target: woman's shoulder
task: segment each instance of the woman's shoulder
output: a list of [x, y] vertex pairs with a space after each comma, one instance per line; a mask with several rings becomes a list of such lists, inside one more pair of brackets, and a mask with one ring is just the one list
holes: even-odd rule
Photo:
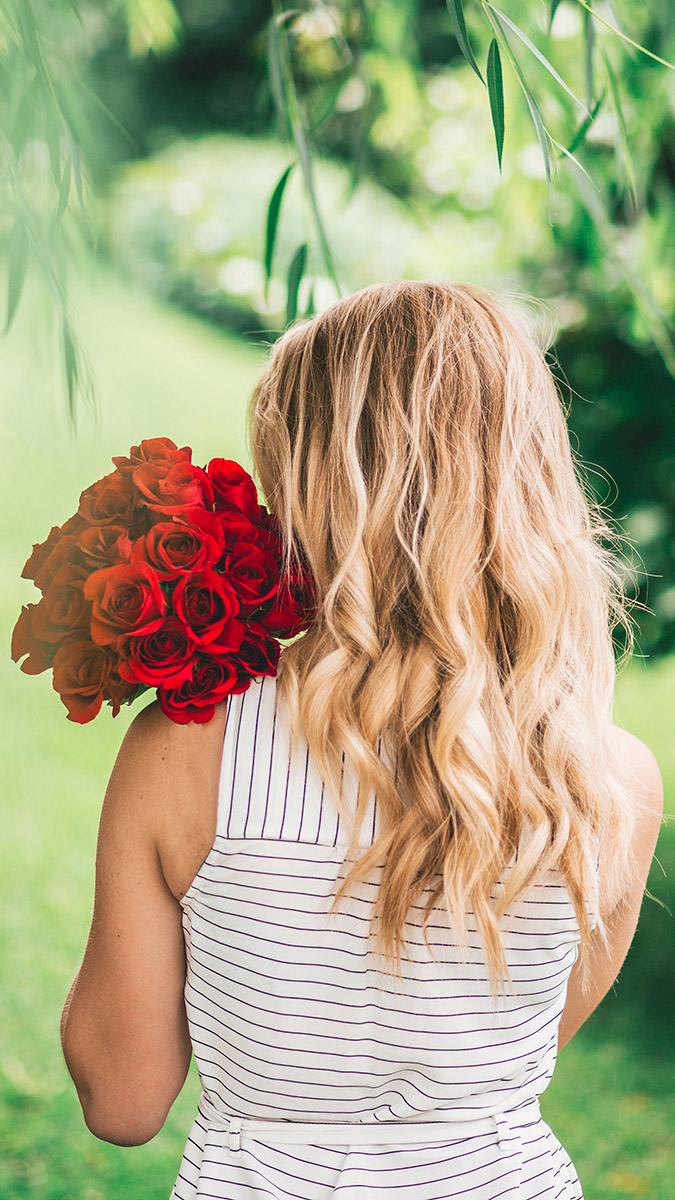
[[155, 843], [167, 884], [177, 899], [183, 895], [215, 840], [223, 739], [229, 700], [216, 707], [214, 715], [208, 722], [181, 724], [168, 719], [155, 700], [139, 712], [128, 729], [115, 766], [128, 783], [124, 790], [128, 803], [136, 809], [137, 824]]
[[639, 809], [645, 813], [662, 816], [664, 799], [662, 775], [657, 760], [649, 746], [638, 737], [627, 730], [615, 724], [611, 724], [609, 730], [608, 744], [616, 756], [616, 767], [629, 790], [634, 797]]

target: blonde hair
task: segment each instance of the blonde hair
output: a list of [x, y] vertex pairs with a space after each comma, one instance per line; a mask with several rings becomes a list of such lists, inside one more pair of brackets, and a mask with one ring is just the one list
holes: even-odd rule
[[[311, 628], [282, 651], [277, 687], [288, 707], [294, 739], [300, 727], [340, 810], [343, 750], [359, 780], [359, 796], [348, 857], [353, 855], [372, 788], [385, 831], [353, 863], [333, 902], [385, 862], [374, 908], [377, 950], [400, 972], [406, 915], [423, 890], [431, 889], [423, 913], [423, 938], [434, 908], [443, 900], [461, 944], [467, 947], [467, 912], [472, 909], [495, 992], [509, 976], [499, 922], [550, 868], [561, 871], [577, 915], [583, 957], [591, 932], [587, 902], [597, 910], [598, 846], [603, 896], [619, 901], [629, 866], [632, 807], [621, 781], [613, 775], [610, 736], [615, 673], [611, 630], [621, 621], [631, 637], [618, 571], [606, 541], [616, 536], [586, 493], [572, 456], [563, 408], [546, 358], [522, 325], [485, 294], [468, 286], [405, 281], [365, 289], [290, 329], [277, 343], [252, 398], [248, 427], [254, 466], [267, 502], [281, 523], [288, 564], [305, 555], [317, 583], [317, 613]], [[396, 755], [396, 775], [377, 750], [382, 736]], [[492, 893], [510, 863], [505, 885]]]

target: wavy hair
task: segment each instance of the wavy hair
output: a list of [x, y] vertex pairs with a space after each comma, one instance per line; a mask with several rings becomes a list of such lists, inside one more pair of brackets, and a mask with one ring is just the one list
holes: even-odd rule
[[[283, 648], [277, 686], [288, 707], [294, 742], [299, 726], [342, 815], [343, 751], [359, 779], [358, 799], [347, 858], [353, 857], [372, 788], [384, 832], [352, 864], [332, 904], [379, 865], [383, 868], [373, 912], [375, 947], [400, 973], [407, 913], [424, 890], [423, 935], [438, 903], [444, 902], [461, 946], [468, 947], [467, 912], [473, 911], [494, 992], [509, 982], [501, 921], [550, 868], [561, 871], [577, 915], [583, 958], [592, 932], [589, 905], [605, 930], [598, 902], [599, 878], [609, 906], [620, 899], [631, 860], [632, 804], [613, 768], [610, 734], [615, 674], [612, 632], [619, 621], [632, 636], [618, 567], [609, 546], [617, 537], [589, 496], [570, 446], [564, 411], [549, 364], [520, 319], [509, 314], [488, 294], [468, 286], [406, 281], [366, 288], [286, 332], [275, 346], [250, 403], [248, 431], [254, 466], [268, 505], [282, 525], [287, 565], [306, 557], [317, 584], [317, 617], [307, 632]], [[389, 762], [377, 750], [381, 737], [390, 748]]]

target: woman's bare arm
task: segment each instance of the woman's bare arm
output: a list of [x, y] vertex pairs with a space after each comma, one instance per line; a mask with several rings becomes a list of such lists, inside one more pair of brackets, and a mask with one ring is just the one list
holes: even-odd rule
[[565, 1006], [560, 1023], [558, 1048], [562, 1049], [599, 1004], [617, 977], [630, 947], [637, 924], [647, 879], [657, 840], [663, 814], [663, 785], [658, 765], [652, 753], [644, 743], [626, 731], [615, 728], [616, 751], [624, 765], [625, 776], [634, 795], [638, 814], [634, 842], [635, 870], [630, 889], [622, 902], [605, 920], [608, 932], [608, 944], [606, 949], [597, 934], [592, 935], [589, 964], [590, 989], [584, 994], [581, 987], [581, 964], [577, 963], [571, 972]]
[[175, 726], [153, 704], [141, 712], [130, 726], [113, 769], [101, 816], [97, 855], [94, 912], [84, 958], [65, 1005], [60, 1029], [66, 1064], [75, 1083], [87, 1125], [100, 1139], [127, 1146], [146, 1142], [160, 1130], [187, 1074], [191, 1053], [184, 1003], [185, 961], [181, 906], [167, 883], [160, 852], [164, 828], [177, 840], [190, 842], [190, 827], [181, 815], [198, 807], [191, 799], [217, 787], [222, 720], [213, 721], [212, 726]]

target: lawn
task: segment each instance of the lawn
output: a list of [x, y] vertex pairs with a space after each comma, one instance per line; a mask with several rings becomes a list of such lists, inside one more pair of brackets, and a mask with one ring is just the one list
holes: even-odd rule
[[[2, 536], [0, 609], [6, 650], [1, 667], [4, 699], [5, 779], [4, 827], [0, 850], [4, 897], [0, 960], [4, 1008], [0, 1025], [0, 1195], [8, 1200], [115, 1200], [126, 1193], [138, 1200], [167, 1200], [199, 1090], [194, 1070], [159, 1137], [143, 1148], [122, 1149], [99, 1142], [87, 1132], [61, 1057], [58, 1035], [59, 1012], [83, 948], [90, 916], [96, 828], [104, 787], [130, 713], [124, 711], [113, 723], [106, 714], [81, 729], [68, 721], [46, 675], [30, 680], [8, 660], [9, 633], [21, 603], [33, 599], [31, 586], [18, 576], [31, 545], [73, 512], [81, 488], [110, 469], [110, 458], [146, 436], [169, 434], [179, 445], [192, 444], [197, 463], [217, 455], [247, 460], [243, 409], [263, 353], [144, 298], [98, 269], [76, 291], [82, 331], [99, 380], [102, 412], [98, 427], [83, 415], [76, 441], [69, 437], [62, 414], [62, 398], [34, 310], [21, 310], [16, 327], [2, 345], [3, 393]], [[576, 1161], [588, 1200], [628, 1197], [673, 1200], [665, 1147], [675, 1122], [671, 1004], [673, 992], [672, 917], [654, 901], [645, 901], [638, 933], [618, 986], [562, 1056], [545, 1101], [544, 1113]], [[634, 664], [619, 683], [618, 718], [652, 747], [661, 764], [671, 806], [675, 780], [675, 750], [669, 737], [675, 691], [675, 661], [651, 667]], [[655, 864], [649, 888], [672, 908], [675, 844], [672, 825], [663, 830], [658, 852], [667, 876]]]

